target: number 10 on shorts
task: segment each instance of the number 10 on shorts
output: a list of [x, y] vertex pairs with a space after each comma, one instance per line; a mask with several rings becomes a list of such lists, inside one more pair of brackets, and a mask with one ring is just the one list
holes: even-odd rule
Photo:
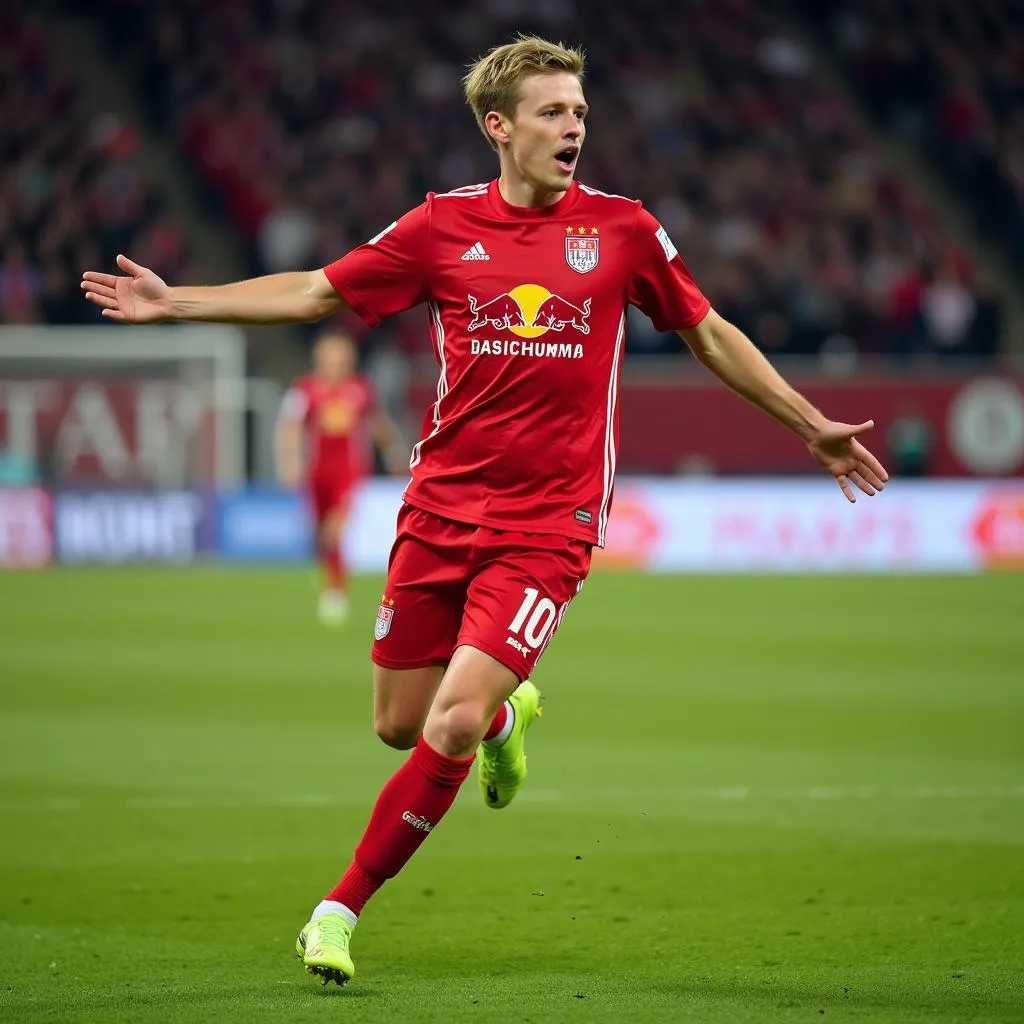
[[524, 592], [524, 599], [508, 628], [511, 636], [518, 636], [522, 629], [522, 639], [534, 650], [542, 645], [554, 627], [557, 615], [556, 605], [545, 596], [538, 601], [539, 591], [535, 588], [525, 587]]

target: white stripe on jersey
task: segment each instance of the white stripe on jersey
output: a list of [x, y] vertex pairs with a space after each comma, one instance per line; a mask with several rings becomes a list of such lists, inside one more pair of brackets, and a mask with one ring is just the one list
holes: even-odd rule
[[486, 194], [488, 189], [487, 183], [465, 186], [448, 192], [435, 194], [435, 198], [450, 197], [474, 197]]
[[436, 399], [433, 410], [434, 427], [426, 439], [422, 439], [414, 446], [410, 460], [410, 469], [419, 464], [421, 456], [421, 449], [424, 441], [436, 436], [441, 424], [440, 405], [442, 400], [448, 392], [447, 365], [444, 341], [444, 329], [437, 303], [431, 301], [428, 305], [429, 316], [436, 333], [440, 365], [440, 370], [436, 393]]
[[599, 545], [603, 546], [605, 542], [609, 508], [613, 489], [616, 464], [616, 455], [614, 431], [615, 412], [617, 407], [618, 370], [624, 345], [626, 310], [624, 309], [621, 318], [615, 346], [607, 400], [607, 415], [604, 456], [604, 488], [598, 523], [598, 537]]
[[636, 200], [616, 194], [610, 194], [579, 183], [579, 189], [588, 195], [599, 196], [606, 198], [621, 199], [630, 203], [635, 203]]

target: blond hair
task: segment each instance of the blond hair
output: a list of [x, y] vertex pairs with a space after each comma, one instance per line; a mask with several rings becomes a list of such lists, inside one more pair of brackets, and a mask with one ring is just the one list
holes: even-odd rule
[[526, 77], [536, 74], [569, 73], [582, 80], [585, 72], [585, 57], [581, 50], [550, 42], [537, 36], [519, 35], [513, 42], [496, 47], [472, 65], [463, 80], [466, 99], [474, 114], [478, 125], [492, 147], [497, 149], [497, 144], [486, 129], [485, 118], [488, 112], [495, 111], [513, 119], [520, 99], [520, 85]]

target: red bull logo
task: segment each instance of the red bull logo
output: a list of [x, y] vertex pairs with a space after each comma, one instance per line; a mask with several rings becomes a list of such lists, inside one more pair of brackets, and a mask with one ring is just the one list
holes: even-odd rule
[[492, 326], [498, 329], [512, 330], [514, 328], [527, 326], [521, 307], [509, 293], [505, 293], [479, 306], [474, 296], [468, 296], [470, 310], [474, 317], [468, 327], [469, 332], [477, 331], [485, 327]]
[[572, 327], [585, 335], [589, 334], [590, 328], [587, 320], [590, 312], [591, 298], [586, 299], [581, 307], [577, 307], [558, 295], [550, 295], [540, 306], [534, 318], [533, 326], [539, 326], [548, 330], [561, 331], [568, 327]]
[[511, 332], [523, 338], [536, 338], [550, 331], [561, 332], [571, 328], [585, 335], [590, 333], [589, 318], [592, 300], [588, 297], [580, 307], [563, 297], [535, 284], [523, 284], [482, 304], [472, 295], [468, 296], [469, 310], [473, 317], [468, 326], [469, 333], [490, 327]]

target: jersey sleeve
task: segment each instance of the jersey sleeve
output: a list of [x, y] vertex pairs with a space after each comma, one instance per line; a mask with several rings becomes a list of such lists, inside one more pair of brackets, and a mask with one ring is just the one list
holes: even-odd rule
[[710, 309], [710, 303], [697, 286], [684, 262], [665, 231], [650, 213], [640, 207], [633, 233], [633, 269], [627, 299], [649, 317], [658, 331], [672, 331], [690, 328], [701, 322]]
[[430, 206], [428, 201], [397, 220], [375, 237], [323, 269], [331, 284], [350, 308], [369, 326], [375, 326], [384, 319], [426, 300], [429, 294], [429, 248]]
[[285, 421], [301, 423], [305, 421], [310, 411], [310, 400], [305, 390], [298, 384], [293, 384], [286, 392], [282, 401], [281, 410], [281, 416]]

